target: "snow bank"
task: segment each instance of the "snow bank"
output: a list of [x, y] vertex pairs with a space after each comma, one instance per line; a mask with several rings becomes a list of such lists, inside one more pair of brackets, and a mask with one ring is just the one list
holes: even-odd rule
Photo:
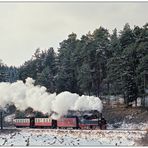
[[138, 146], [138, 141], [144, 137], [146, 133], [146, 131], [125, 131], [117, 130], [119, 131], [107, 130], [103, 131], [97, 130], [61, 130], [41, 129], [21, 129], [21, 131], [9, 134], [1, 134], [0, 137], [0, 145], [7, 146]]

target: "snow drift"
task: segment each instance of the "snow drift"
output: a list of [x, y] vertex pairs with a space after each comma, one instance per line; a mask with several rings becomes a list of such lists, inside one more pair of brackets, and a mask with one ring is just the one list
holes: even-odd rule
[[27, 109], [28, 107], [32, 107], [34, 110], [50, 114], [54, 112], [55, 114], [52, 115], [52, 118], [58, 118], [61, 116], [66, 114], [69, 109], [78, 110], [97, 110], [101, 113], [103, 106], [101, 101], [99, 98], [92, 96], [84, 96], [86, 95], [79, 96], [78, 94], [74, 93], [67, 92], [63, 92], [57, 95], [56, 94], [56, 93], [51, 94], [47, 92], [45, 87], [39, 85], [35, 86], [34, 83], [35, 81], [31, 78], [27, 78], [25, 83], [22, 82], [24, 81], [18, 81], [14, 83], [10, 83], [4, 82], [0, 83], [0, 107], [4, 108], [7, 104], [14, 104], [18, 109], [23, 110]]

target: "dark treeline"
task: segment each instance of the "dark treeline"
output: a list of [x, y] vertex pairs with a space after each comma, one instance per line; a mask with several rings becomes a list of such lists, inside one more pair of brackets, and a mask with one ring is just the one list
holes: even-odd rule
[[19, 79], [19, 73], [17, 68], [12, 66], [8, 67], [7, 65], [3, 64], [2, 60], [0, 60], [0, 82], [10, 82], [10, 83], [14, 82]]
[[19, 79], [24, 81], [27, 77], [31, 77], [36, 80], [36, 84], [38, 84], [46, 87], [48, 91], [52, 93], [55, 92], [59, 93], [63, 91], [69, 91], [75, 93], [82, 94], [99, 96], [106, 95], [120, 95], [124, 96], [127, 105], [131, 102], [137, 100], [137, 97], [142, 97], [144, 93], [144, 74], [148, 67], [148, 24], [146, 24], [142, 27], [135, 26], [132, 30], [129, 24], [125, 24], [122, 30], [118, 33], [116, 29], [114, 29], [112, 34], [109, 33], [108, 30], [102, 27], [93, 31], [93, 32], [82, 36], [81, 39], [77, 39], [77, 35], [74, 33], [68, 35], [68, 38], [62, 41], [58, 50], [58, 53], [55, 53], [53, 48], [49, 48], [48, 50], [44, 51], [37, 49], [31, 59], [27, 61], [18, 69], [19, 75]]

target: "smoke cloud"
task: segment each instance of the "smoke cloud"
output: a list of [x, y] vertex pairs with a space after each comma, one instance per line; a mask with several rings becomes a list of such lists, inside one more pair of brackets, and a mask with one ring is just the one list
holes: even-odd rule
[[0, 83], [0, 107], [4, 108], [7, 104], [13, 104], [20, 110], [24, 110], [30, 107], [37, 111], [44, 113], [52, 114], [51, 118], [56, 119], [62, 116], [62, 115], [66, 115], [67, 111], [71, 109], [74, 110], [82, 110], [80, 111], [89, 110], [97, 110], [100, 112], [102, 111], [103, 107], [101, 100], [99, 98], [92, 96], [84, 96], [86, 95], [79, 96], [79, 95], [75, 93], [71, 93], [66, 91], [56, 95], [56, 93], [51, 94], [46, 91], [47, 89], [43, 86], [38, 86], [40, 85], [35, 86], [34, 83], [35, 81], [31, 78], [27, 78], [25, 83], [22, 82], [24, 81], [18, 81], [14, 83], [10, 83], [4, 82]]

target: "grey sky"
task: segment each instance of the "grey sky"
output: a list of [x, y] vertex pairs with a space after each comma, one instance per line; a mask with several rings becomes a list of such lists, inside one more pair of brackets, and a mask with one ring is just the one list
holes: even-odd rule
[[100, 26], [102, 26], [112, 31], [115, 27], [119, 30], [123, 28], [124, 24], [128, 22], [132, 28], [134, 25], [143, 26], [148, 20], [148, 3], [131, 3], [127, 2], [121, 3], [112, 3], [114, 2], [106, 3], [97, 2], [93, 3], [79, 3], [81, 2], [75, 3], [53, 3], [0, 3], [0, 58], [8, 65], [15, 65], [17, 66], [23, 64], [26, 60], [30, 59], [36, 48], [47, 49], [50, 47], [54, 47], [55, 49], [59, 46], [59, 42], [67, 38], [68, 34], [75, 32], [79, 37], [84, 34], [88, 33], [88, 31], [93, 31]]

